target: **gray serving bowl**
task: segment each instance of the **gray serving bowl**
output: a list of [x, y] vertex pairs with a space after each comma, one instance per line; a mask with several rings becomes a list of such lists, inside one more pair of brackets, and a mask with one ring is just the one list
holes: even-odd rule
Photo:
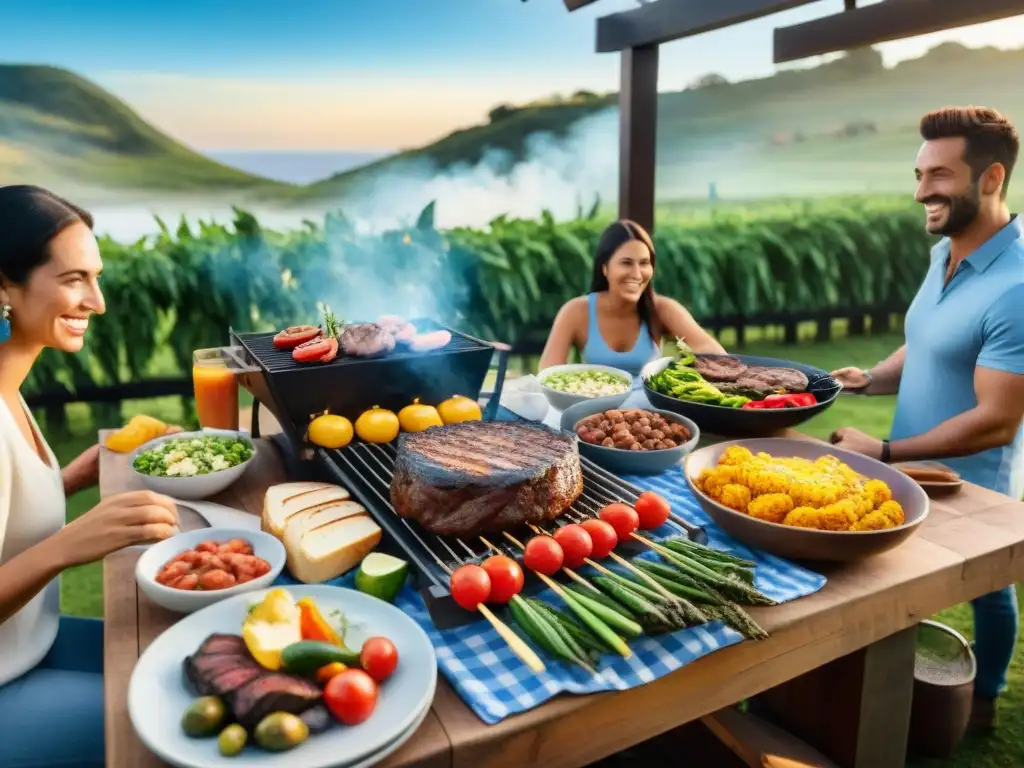
[[[654, 406], [683, 414], [697, 421], [706, 432], [720, 436], [749, 437], [766, 436], [797, 426], [822, 413], [833, 404], [842, 388], [823, 394], [815, 394], [817, 402], [812, 406], [747, 410], [685, 400], [665, 395], [652, 389], [648, 383], [650, 377], [664, 370], [675, 361], [675, 357], [663, 357], [650, 362], [642, 369], [641, 376], [645, 393], [648, 399]], [[802, 371], [808, 378], [828, 373], [821, 369], [800, 363], [772, 358], [734, 354], [729, 356], [750, 365], [791, 368]], [[705, 358], [723, 357], [715, 355], [699, 355]]]
[[[639, 475], [659, 473], [679, 464], [698, 444], [700, 437], [699, 428], [692, 420], [675, 412], [650, 408], [640, 408], [660, 415], [669, 422], [681, 424], [691, 433], [691, 439], [686, 443], [674, 448], [644, 451], [633, 451], [590, 444], [577, 438], [580, 453], [606, 469], [616, 474], [630, 474]], [[560, 427], [575, 434], [578, 423], [586, 417], [617, 408], [602, 401], [586, 401], [570, 407], [562, 413]]]
[[[879, 461], [819, 441], [785, 438], [759, 438], [723, 442], [694, 451], [687, 456], [684, 466], [687, 482], [704, 511], [729, 535], [745, 544], [782, 557], [808, 561], [849, 561], [884, 552], [898, 545], [914, 534], [929, 513], [930, 503], [926, 493], [913, 479], [898, 470]], [[780, 457], [797, 457], [813, 460], [825, 455], [833, 455], [863, 476], [885, 482], [892, 491], [893, 499], [900, 503], [905, 513], [905, 523], [900, 526], [877, 531], [826, 531], [793, 527], [761, 520], [731, 509], [713, 500], [697, 487], [696, 480], [704, 469], [716, 466], [719, 456], [730, 446], [742, 446], [754, 453], [763, 452]]]

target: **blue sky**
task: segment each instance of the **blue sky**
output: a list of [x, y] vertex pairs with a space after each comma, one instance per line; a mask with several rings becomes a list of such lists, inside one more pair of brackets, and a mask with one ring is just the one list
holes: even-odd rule
[[[595, 17], [637, 5], [634, 0], [601, 0], [590, 8], [569, 15], [560, 0], [236, 0], [178, 0], [168, 3], [115, 0], [14, 0], [0, 4], [0, 53], [5, 61], [53, 64], [73, 70], [108, 88], [161, 128], [200, 149], [389, 149], [426, 143], [460, 126], [480, 121], [490, 107], [502, 101], [524, 101], [583, 88], [609, 90], [617, 87], [618, 57], [593, 53]], [[822, 0], [799, 9], [667, 46], [662, 53], [661, 89], [675, 91], [703, 73], [718, 71], [733, 79], [771, 73], [771, 28], [839, 11], [842, 0]], [[1013, 48], [1024, 44], [1024, 20], [1019, 19], [883, 46], [890, 61], [916, 55], [943, 39]]]

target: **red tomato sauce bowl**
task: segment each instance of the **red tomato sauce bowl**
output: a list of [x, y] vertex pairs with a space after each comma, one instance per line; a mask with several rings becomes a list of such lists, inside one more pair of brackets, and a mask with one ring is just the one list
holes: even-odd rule
[[[285, 567], [286, 555], [283, 544], [269, 533], [250, 529], [201, 528], [180, 534], [148, 547], [136, 564], [136, 580], [143, 593], [157, 604], [177, 613], [190, 613], [228, 597], [269, 587]], [[225, 545], [231, 542], [237, 553], [226, 550], [219, 552], [208, 551], [214, 544]], [[181, 571], [177, 578], [165, 571], [173, 563], [182, 563], [174, 568]], [[186, 584], [179, 580], [185, 576], [195, 576], [196, 585]], [[241, 549], [241, 542], [251, 546], [251, 554]], [[216, 576], [217, 571], [227, 574], [232, 578]], [[236, 561], [234, 554], [244, 555]]]

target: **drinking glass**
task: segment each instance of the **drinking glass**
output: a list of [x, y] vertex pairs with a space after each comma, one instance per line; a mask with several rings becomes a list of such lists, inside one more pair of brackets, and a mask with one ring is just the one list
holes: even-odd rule
[[223, 349], [195, 350], [193, 357], [193, 375], [194, 393], [198, 418], [201, 427], [230, 430], [239, 430], [239, 396], [235, 370], [232, 366], [232, 362]]

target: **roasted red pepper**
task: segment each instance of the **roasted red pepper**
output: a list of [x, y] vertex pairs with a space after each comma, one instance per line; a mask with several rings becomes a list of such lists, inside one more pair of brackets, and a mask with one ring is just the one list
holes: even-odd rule
[[793, 407], [805, 407], [813, 405], [817, 402], [813, 394], [807, 393], [797, 393], [793, 394], [784, 394], [768, 395], [764, 400], [764, 407], [769, 409]]
[[323, 617], [314, 601], [310, 598], [303, 598], [297, 602], [301, 612], [300, 617], [300, 629], [302, 639], [324, 642], [338, 646], [342, 645], [342, 640], [334, 629]]
[[749, 410], [760, 409], [764, 409], [766, 408], [764, 400], [751, 400], [743, 405], [741, 409]]

